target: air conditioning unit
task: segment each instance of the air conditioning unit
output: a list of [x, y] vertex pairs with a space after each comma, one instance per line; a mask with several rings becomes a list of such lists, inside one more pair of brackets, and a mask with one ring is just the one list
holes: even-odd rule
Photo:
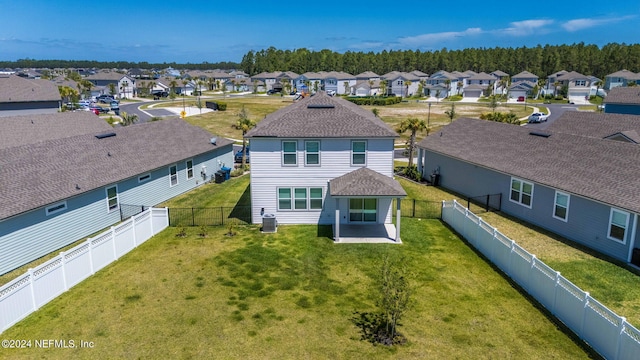
[[262, 218], [262, 232], [265, 233], [273, 233], [277, 231], [277, 222], [275, 214], [264, 214]]

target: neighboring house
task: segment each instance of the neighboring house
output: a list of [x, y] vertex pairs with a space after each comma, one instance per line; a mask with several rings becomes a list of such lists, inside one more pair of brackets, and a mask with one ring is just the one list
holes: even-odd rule
[[509, 86], [508, 97], [510, 99], [517, 99], [520, 97], [525, 97], [525, 98], [536, 95], [533, 90], [537, 86], [539, 77], [538, 76], [527, 71], [525, 71], [513, 76], [511, 79], [511, 85]]
[[[85, 79], [91, 82], [94, 86], [103, 88], [106, 91], [102, 94], [114, 95], [120, 98], [126, 98], [133, 97], [136, 92], [136, 80], [133, 78], [117, 72], [100, 72], [86, 77]], [[110, 94], [110, 84], [114, 84], [116, 94]]]
[[568, 73], [566, 70], [562, 70], [548, 76], [545, 82], [545, 85], [541, 91], [542, 95], [551, 95], [555, 96], [562, 85], [558, 79], [560, 77]]
[[380, 84], [381, 80], [358, 80], [354, 86], [352, 90], [355, 96], [373, 96], [377, 95], [381, 93]]
[[634, 87], [615, 87], [609, 91], [608, 95], [604, 98], [604, 112], [608, 113], [627, 114], [640, 115], [640, 87]]
[[506, 94], [508, 86], [509, 86], [509, 74], [506, 73], [500, 70], [497, 70], [492, 72], [489, 74], [493, 76], [497, 79], [496, 80], [494, 84], [494, 94], [498, 95], [502, 95]]
[[567, 98], [569, 102], [577, 104], [589, 104], [589, 97], [591, 93], [591, 77], [572, 71], [571, 71], [557, 77], [556, 82], [560, 84], [561, 87], [567, 87]]
[[[398, 134], [370, 112], [346, 100], [319, 92], [311, 96], [266, 116], [257, 126], [246, 134], [251, 143], [251, 186], [252, 218], [254, 223], [260, 223], [262, 214], [274, 214], [279, 224], [333, 224], [335, 241], [340, 240], [340, 225], [391, 225], [393, 215], [392, 202], [397, 198], [397, 205], [406, 194], [397, 181], [393, 179], [394, 139], [398, 138]], [[397, 210], [396, 223], [392, 239], [399, 240], [399, 213]]]
[[62, 100], [57, 85], [51, 81], [45, 80], [26, 79], [15, 75], [2, 75], [0, 78], [0, 117], [33, 114], [49, 114], [59, 112]]
[[232, 141], [220, 137], [213, 141], [210, 133], [178, 119], [144, 123], [123, 127], [112, 128], [101, 119], [90, 112], [64, 113], [7, 118], [0, 122], [0, 243], [0, 274], [5, 273], [121, 221], [121, 208], [127, 205], [152, 206], [203, 184], [224, 164], [233, 164]]
[[[493, 93], [495, 84], [497, 79], [495, 76], [483, 72], [470, 76], [467, 80], [467, 86], [463, 90], [463, 97], [468, 98], [479, 98], [486, 94], [486, 93], [490, 92]], [[487, 89], [491, 89], [489, 92]]]
[[468, 118], [459, 119], [419, 142], [418, 169], [428, 179], [433, 172], [439, 173], [440, 186], [471, 197], [501, 193], [501, 212], [550, 231], [616, 259], [627, 262], [632, 260], [633, 250], [640, 246], [640, 234], [636, 230], [640, 208], [640, 195], [637, 190], [638, 162], [640, 158], [640, 116], [576, 112], [566, 112], [544, 132], [525, 127]]
[[401, 72], [393, 71], [382, 76], [382, 79], [386, 80], [388, 85], [387, 88], [387, 92], [390, 94], [394, 94], [401, 97], [408, 97], [412, 96], [417, 93], [418, 88], [420, 83], [420, 78], [417, 76], [410, 73]]
[[453, 95], [457, 94], [458, 86], [458, 77], [444, 70], [440, 70], [433, 74], [427, 79], [425, 89], [425, 93], [427, 96], [434, 97], [437, 99], [443, 99]]
[[252, 80], [258, 80], [264, 84], [265, 91], [274, 90], [274, 85], [278, 84], [277, 90], [280, 91], [282, 90], [282, 86], [279, 83], [278, 79], [282, 74], [282, 72], [264, 72], [251, 76]]
[[331, 91], [341, 95], [353, 95], [355, 90], [352, 88], [356, 85], [357, 81], [354, 75], [349, 74], [345, 72], [326, 72], [323, 80], [324, 90], [328, 92]]
[[632, 83], [636, 85], [640, 85], [640, 73], [634, 73], [628, 70], [624, 69], [605, 76], [604, 90], [610, 90], [616, 87], [625, 87]]

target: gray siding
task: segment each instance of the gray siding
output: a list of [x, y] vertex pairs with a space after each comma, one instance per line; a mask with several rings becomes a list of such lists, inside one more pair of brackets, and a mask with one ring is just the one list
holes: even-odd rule
[[631, 115], [640, 115], [640, 105], [636, 105], [614, 104], [606, 104], [604, 110], [605, 113], [630, 114]]
[[[109, 212], [106, 197], [106, 188], [110, 186], [96, 189], [66, 200], [67, 204], [66, 210], [47, 216], [45, 212], [46, 207], [39, 208], [17, 216], [0, 221], [0, 274], [5, 273], [112, 225], [120, 221], [120, 211], [116, 210]], [[224, 164], [231, 167], [233, 163], [232, 144], [194, 158], [194, 178], [186, 180], [186, 159], [176, 163], [178, 170], [178, 185], [170, 187], [168, 166], [152, 171], [150, 179], [142, 183], [138, 183], [138, 176], [117, 182], [119, 204], [140, 205], [152, 206], [204, 184], [200, 172], [203, 165], [207, 166], [207, 181]]]
[[637, 233], [635, 241], [631, 239], [633, 232], [634, 213], [630, 218], [626, 242], [624, 243], [608, 239], [610, 206], [582, 197], [570, 194], [568, 216], [566, 222], [553, 217], [555, 198], [555, 189], [534, 183], [532, 203], [530, 208], [514, 202], [510, 200], [510, 194], [511, 176], [441, 155], [426, 151], [425, 158], [423, 176], [428, 177], [434, 169], [439, 168], [441, 176], [440, 181], [441, 186], [467, 196], [475, 196], [502, 193], [501, 211], [505, 213], [523, 220], [622, 261], [628, 261], [629, 247], [636, 243], [640, 244]]

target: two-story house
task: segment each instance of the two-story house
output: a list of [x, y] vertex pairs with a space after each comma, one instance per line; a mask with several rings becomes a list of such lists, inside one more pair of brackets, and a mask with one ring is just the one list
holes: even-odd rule
[[538, 76], [527, 71], [524, 71], [520, 73], [515, 75], [511, 79], [511, 84], [508, 89], [509, 89], [508, 93], [509, 99], [518, 100], [522, 98], [526, 98], [534, 95], [534, 90], [537, 85], [539, 77]]
[[26, 79], [15, 75], [0, 75], [0, 117], [7, 116], [34, 114], [49, 114], [59, 112], [61, 105], [61, 97], [57, 86], [54, 82], [47, 80]]
[[497, 79], [495, 76], [483, 72], [471, 76], [466, 80], [467, 86], [463, 90], [463, 98], [479, 98], [490, 93], [493, 93], [495, 83]]
[[390, 94], [394, 94], [401, 97], [408, 97], [412, 96], [416, 94], [419, 86], [420, 78], [413, 74], [404, 72], [392, 71], [382, 76], [383, 79], [387, 81], [387, 92]]
[[608, 95], [604, 100], [604, 113], [610, 113], [640, 115], [640, 88], [636, 87], [615, 87], [609, 91]]
[[425, 89], [425, 94], [430, 97], [433, 97], [437, 99], [441, 99], [457, 94], [458, 90], [458, 77], [444, 70], [441, 70], [434, 73], [427, 79]]
[[566, 87], [567, 91], [567, 98], [571, 103], [580, 104], [588, 104], [589, 95], [591, 94], [591, 77], [572, 71], [571, 71], [557, 77], [556, 82], [560, 84], [561, 87]]
[[369, 111], [338, 97], [332, 97], [323, 92], [318, 93], [268, 115], [253, 129], [246, 134], [251, 143], [251, 186], [252, 218], [254, 223], [260, 223], [263, 214], [273, 214], [279, 224], [333, 224], [335, 241], [341, 240], [341, 228], [368, 226], [381, 227], [385, 237], [399, 242], [399, 204], [396, 210], [396, 225], [392, 224], [393, 213], [392, 204], [395, 198], [397, 205], [406, 194], [398, 182], [393, 179], [394, 141], [399, 135]]
[[625, 69], [609, 74], [605, 76], [604, 90], [610, 90], [616, 87], [623, 87], [628, 86], [631, 84], [640, 85], [640, 73], [635, 73]]

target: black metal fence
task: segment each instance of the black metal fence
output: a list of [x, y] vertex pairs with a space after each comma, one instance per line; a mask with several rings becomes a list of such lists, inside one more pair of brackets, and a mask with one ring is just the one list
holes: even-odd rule
[[[438, 201], [434, 201], [410, 199], [402, 199], [400, 203], [401, 205], [401, 216], [406, 217], [420, 218], [429, 219], [437, 219], [441, 218], [442, 207], [442, 203]], [[394, 217], [395, 215], [395, 209], [397, 209], [396, 200], [394, 200], [393, 205]]]
[[232, 225], [238, 225], [251, 224], [251, 206], [238, 206], [234, 207], [197, 208], [168, 208], [169, 220], [169, 226], [209, 226]]
[[473, 197], [467, 197], [467, 208], [475, 213], [482, 212], [483, 209], [485, 212], [496, 211], [500, 211], [501, 207], [501, 201], [502, 193], [492, 194]]
[[138, 205], [120, 204], [119, 207], [121, 219], [121, 221], [123, 221], [144, 211], [149, 208], [149, 207], [142, 205]]

